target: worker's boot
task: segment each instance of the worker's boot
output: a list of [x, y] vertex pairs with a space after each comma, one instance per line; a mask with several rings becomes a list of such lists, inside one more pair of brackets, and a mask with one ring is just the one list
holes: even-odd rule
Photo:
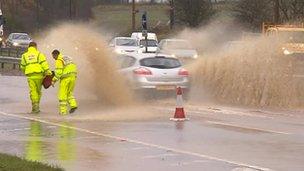
[[40, 113], [39, 104], [40, 103], [33, 103], [32, 106], [32, 112], [30, 113], [35, 114], [39, 114]]

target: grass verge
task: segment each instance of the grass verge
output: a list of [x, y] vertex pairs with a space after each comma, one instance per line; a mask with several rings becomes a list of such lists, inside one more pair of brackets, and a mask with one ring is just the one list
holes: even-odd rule
[[29, 161], [18, 157], [0, 153], [0, 171], [41, 171], [63, 171], [63, 169], [58, 167], [49, 165], [34, 161]]

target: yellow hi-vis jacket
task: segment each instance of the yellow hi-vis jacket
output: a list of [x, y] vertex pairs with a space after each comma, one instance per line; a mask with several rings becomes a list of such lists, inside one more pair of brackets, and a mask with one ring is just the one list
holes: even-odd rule
[[51, 71], [49, 70], [49, 66], [46, 60], [46, 57], [35, 48], [33, 47], [29, 47], [27, 51], [23, 54], [21, 60], [20, 67], [24, 74], [28, 76], [32, 74], [36, 74], [51, 75]]
[[53, 81], [55, 82], [63, 78], [65, 78], [69, 76], [76, 76], [77, 74], [77, 68], [76, 64], [73, 63], [70, 57], [66, 56], [64, 56], [61, 54], [59, 54], [57, 59], [55, 63], [55, 76], [53, 77]]

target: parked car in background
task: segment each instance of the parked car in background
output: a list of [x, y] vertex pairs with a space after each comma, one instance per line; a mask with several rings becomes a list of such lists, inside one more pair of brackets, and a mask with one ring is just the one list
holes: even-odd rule
[[165, 39], [161, 41], [158, 46], [157, 53], [166, 54], [171, 55], [183, 61], [190, 59], [194, 59], [198, 58], [198, 53], [191, 45], [187, 40], [181, 39]]
[[133, 53], [126, 55], [118, 56], [117, 61], [119, 62], [120, 68], [119, 72], [126, 78], [128, 82], [132, 87], [133, 89], [138, 90], [145, 90], [170, 91], [175, 90], [177, 86], [185, 89], [189, 89], [189, 74], [187, 70], [183, 68], [181, 63], [178, 59], [165, 55], [157, 54], [159, 55], [146, 53], [138, 54]]
[[139, 44], [137, 39], [128, 37], [117, 37], [111, 40], [110, 45], [109, 45], [112, 49], [113, 47], [113, 51], [118, 54], [124, 54], [136, 52], [137, 53], [141, 52]]
[[157, 37], [155, 33], [147, 33], [147, 39], [146, 41], [145, 36], [143, 36], [142, 32], [133, 32], [131, 36], [132, 38], [136, 38], [138, 40], [140, 47], [142, 51], [142, 52], [146, 52], [146, 44], [147, 46], [147, 53], [155, 53], [157, 50], [158, 45], [158, 41]]
[[7, 47], [16, 48], [27, 48], [29, 44], [32, 40], [32, 38], [26, 33], [11, 33], [8, 37], [6, 41], [6, 45]]

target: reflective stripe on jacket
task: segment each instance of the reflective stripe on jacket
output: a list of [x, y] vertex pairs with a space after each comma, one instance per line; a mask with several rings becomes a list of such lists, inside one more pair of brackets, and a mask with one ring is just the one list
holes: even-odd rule
[[63, 78], [70, 76], [76, 76], [77, 74], [77, 68], [76, 64], [75, 64], [70, 60], [72, 59], [66, 56], [61, 55], [63, 54], [59, 54], [57, 59], [55, 63], [55, 75], [53, 79], [55, 81], [56, 81]]
[[33, 47], [29, 47], [27, 51], [22, 56], [20, 66], [21, 70], [23, 71], [25, 75], [38, 74], [51, 74], [51, 71], [49, 70], [49, 66], [46, 60], [46, 57], [41, 53]]

